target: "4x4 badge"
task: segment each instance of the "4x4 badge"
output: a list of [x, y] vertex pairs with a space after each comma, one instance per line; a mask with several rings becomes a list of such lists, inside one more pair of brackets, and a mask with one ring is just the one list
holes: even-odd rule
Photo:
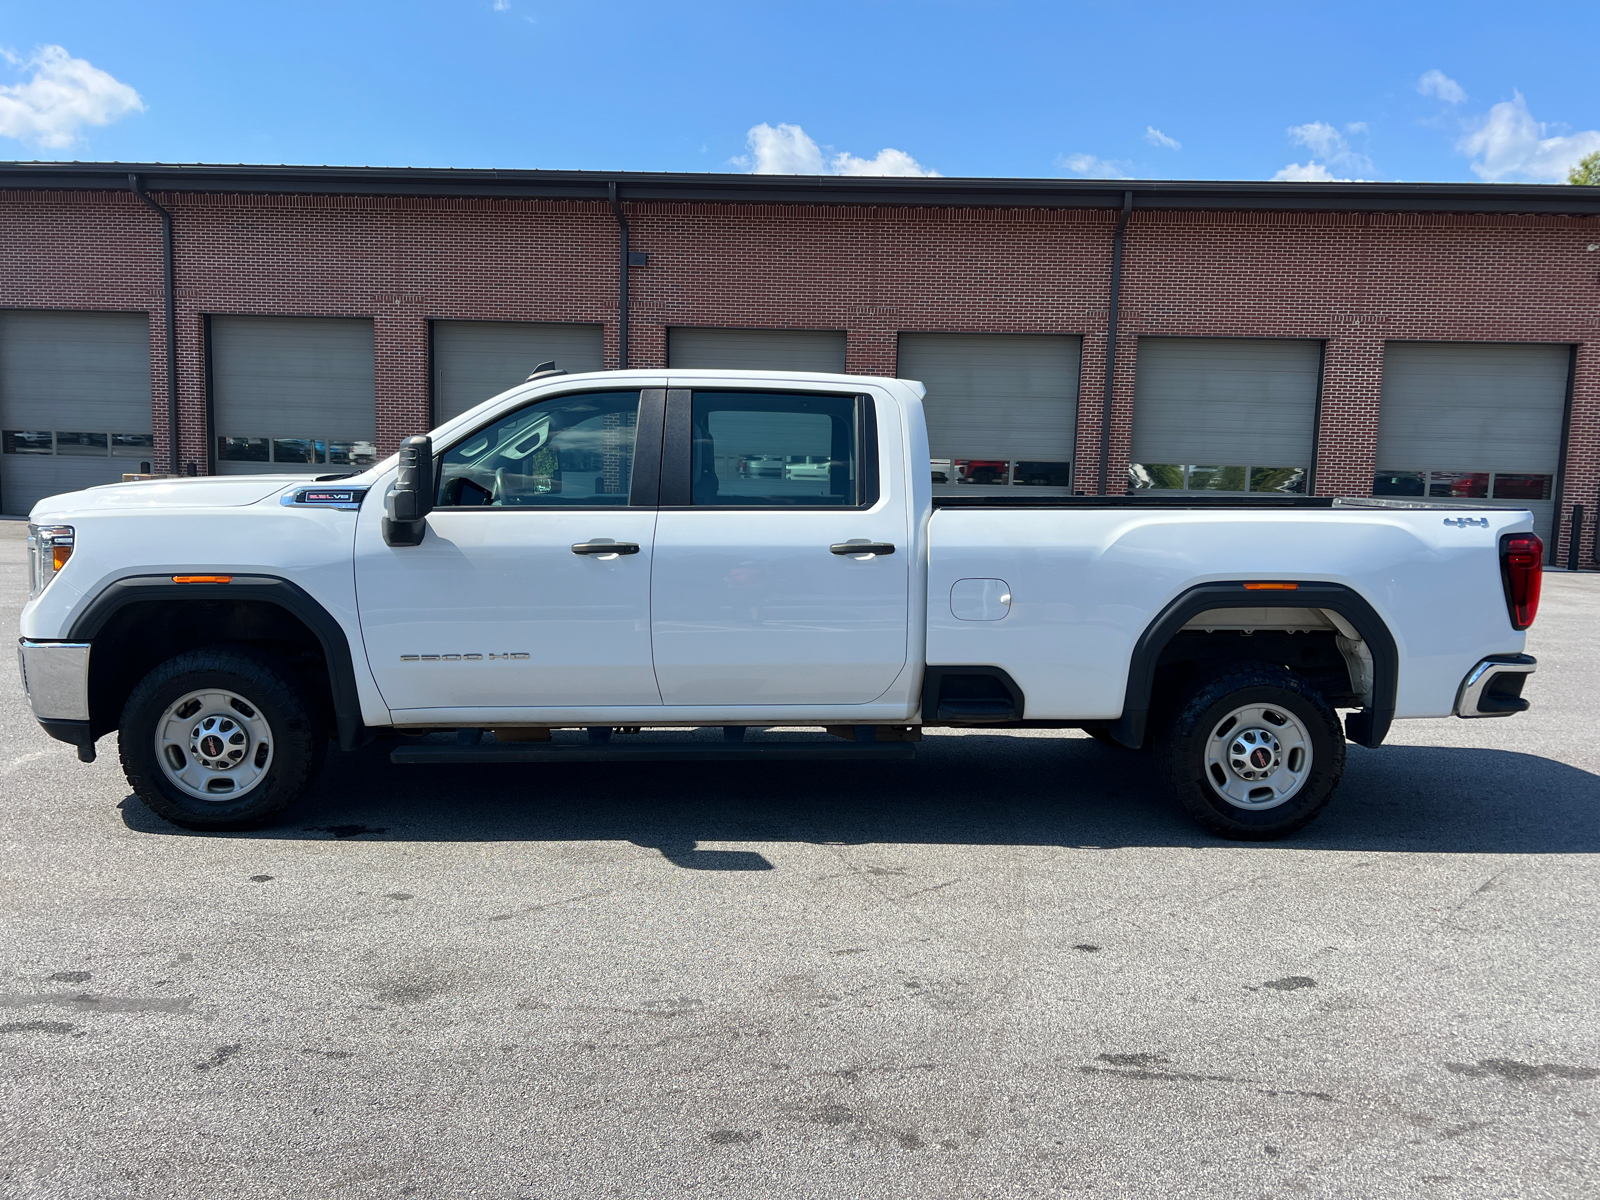
[[1443, 524], [1447, 526], [1454, 526], [1459, 528], [1478, 527], [1486, 528], [1490, 525], [1488, 518], [1459, 517], [1455, 518], [1444, 518]]

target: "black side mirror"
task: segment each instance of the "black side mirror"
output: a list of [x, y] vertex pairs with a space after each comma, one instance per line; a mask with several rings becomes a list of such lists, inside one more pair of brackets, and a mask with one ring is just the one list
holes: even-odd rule
[[426, 532], [425, 516], [432, 510], [434, 498], [432, 438], [425, 436], [413, 436], [405, 439], [400, 446], [398, 475], [393, 488], [386, 499], [386, 515], [381, 523], [384, 540], [389, 546], [414, 546], [421, 543]]

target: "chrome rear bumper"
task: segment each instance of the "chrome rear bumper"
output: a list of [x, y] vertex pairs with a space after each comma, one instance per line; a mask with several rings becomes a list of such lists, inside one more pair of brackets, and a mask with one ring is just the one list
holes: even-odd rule
[[1465, 678], [1459, 690], [1454, 712], [1462, 718], [1503, 717], [1525, 711], [1530, 707], [1529, 702], [1521, 697], [1522, 688], [1528, 676], [1535, 672], [1537, 664], [1534, 657], [1524, 654], [1491, 656], [1479, 662]]

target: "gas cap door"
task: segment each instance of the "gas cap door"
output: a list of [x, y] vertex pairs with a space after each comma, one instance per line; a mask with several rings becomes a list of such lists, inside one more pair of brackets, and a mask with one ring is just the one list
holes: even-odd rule
[[1012, 599], [1010, 586], [1004, 580], [993, 578], [967, 578], [956, 581], [952, 586], [950, 596], [950, 607], [953, 617], [963, 621], [999, 621], [1009, 613]]

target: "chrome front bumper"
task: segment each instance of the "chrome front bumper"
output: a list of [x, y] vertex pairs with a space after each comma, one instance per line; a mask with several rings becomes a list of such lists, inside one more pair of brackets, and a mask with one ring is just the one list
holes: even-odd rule
[[1522, 688], [1528, 676], [1535, 672], [1537, 664], [1534, 657], [1524, 654], [1493, 656], [1480, 661], [1464, 679], [1459, 690], [1454, 712], [1462, 718], [1503, 717], [1525, 711], [1530, 707], [1529, 702], [1521, 697]]
[[90, 643], [38, 642], [19, 639], [18, 658], [24, 688], [34, 715], [39, 721], [89, 721], [88, 679]]

